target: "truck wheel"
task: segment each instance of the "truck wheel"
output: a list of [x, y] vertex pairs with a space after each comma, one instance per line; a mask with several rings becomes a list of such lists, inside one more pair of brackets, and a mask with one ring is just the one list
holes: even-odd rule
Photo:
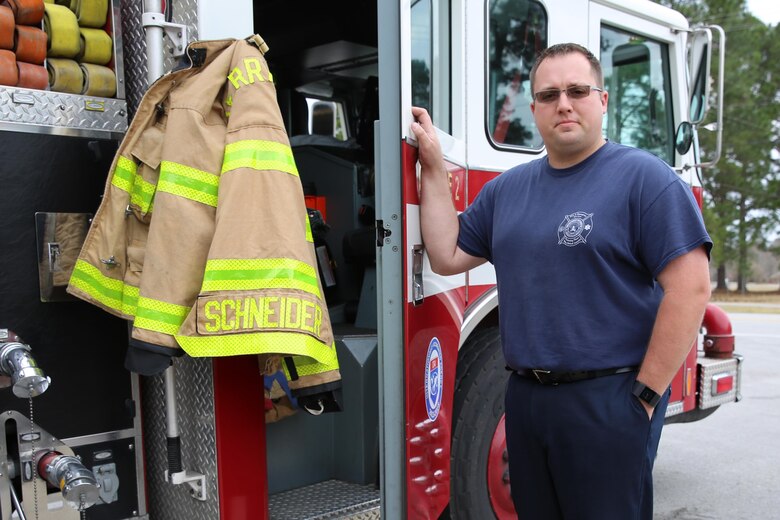
[[453, 415], [453, 434], [451, 452], [451, 492], [450, 515], [452, 519], [477, 520], [495, 518], [502, 520], [516, 519], [510, 492], [504, 428], [504, 394], [509, 373], [505, 368], [498, 328], [492, 327], [474, 333], [461, 349], [457, 365]]

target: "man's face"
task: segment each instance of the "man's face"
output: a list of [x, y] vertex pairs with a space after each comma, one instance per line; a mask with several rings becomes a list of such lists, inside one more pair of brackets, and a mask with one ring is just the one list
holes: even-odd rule
[[[550, 103], [532, 102], [531, 107], [537, 126], [546, 145], [550, 162], [555, 167], [567, 167], [578, 163], [594, 152], [603, 144], [602, 129], [602, 117], [606, 110], [608, 93], [591, 90], [589, 95], [580, 99], [571, 99], [565, 92], [561, 93], [558, 99]], [[535, 76], [534, 93], [550, 89], [563, 89], [576, 85], [584, 85], [599, 86], [586, 57], [579, 53], [571, 53], [561, 56], [547, 58], [539, 65]]]

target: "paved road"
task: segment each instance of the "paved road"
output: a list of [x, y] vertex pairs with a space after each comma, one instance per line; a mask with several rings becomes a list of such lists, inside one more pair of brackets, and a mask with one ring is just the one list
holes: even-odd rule
[[655, 520], [780, 520], [780, 314], [748, 314], [730, 313], [737, 343], [737, 352], [745, 356], [741, 402], [722, 407], [707, 419], [695, 423], [670, 425], [664, 429], [654, 472], [655, 490]]

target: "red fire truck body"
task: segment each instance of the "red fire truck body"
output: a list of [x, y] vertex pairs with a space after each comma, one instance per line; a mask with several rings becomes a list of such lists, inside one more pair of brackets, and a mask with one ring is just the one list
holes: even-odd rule
[[[34, 418], [9, 420], [2, 451], [10, 467], [33, 468], [41, 445], [77, 455], [98, 485], [86, 519], [129, 518], [231, 520], [342, 518], [514, 518], [506, 467], [502, 400], [507, 373], [500, 348], [495, 271], [487, 264], [462, 275], [443, 277], [431, 272], [419, 227], [419, 170], [416, 143], [410, 130], [412, 105], [429, 109], [442, 142], [456, 210], [465, 211], [485, 183], [511, 167], [544, 156], [544, 147], [530, 112], [529, 70], [536, 55], [551, 44], [573, 40], [590, 48], [602, 62], [610, 104], [603, 124], [609, 140], [646, 149], [662, 158], [688, 183], [701, 205], [704, 162], [696, 134], [712, 99], [722, 100], [722, 77], [715, 79], [716, 95], [710, 94], [712, 55], [722, 62], [725, 42], [719, 27], [691, 27], [682, 14], [645, 0], [426, 0], [376, 1], [189, 0], [168, 2], [113, 0], [105, 28], [112, 35], [117, 93], [111, 98], [0, 86], [6, 110], [0, 113], [0, 132], [7, 157], [8, 212], [20, 218], [9, 221], [0, 244], [20, 243], [20, 254], [3, 258], [1, 277], [23, 272], [13, 284], [0, 285], [0, 324], [20, 336], [0, 335], [0, 371], [15, 381], [12, 365], [3, 365], [2, 345], [29, 345], [38, 365], [51, 379], [51, 388], [34, 400]], [[96, 209], [112, 157], [150, 79], [187, 61], [186, 44], [194, 40], [246, 37], [258, 33], [270, 47], [266, 54], [308, 206], [319, 211], [329, 231], [314, 239], [343, 375], [343, 412], [313, 416], [301, 411], [279, 422], [265, 424], [264, 381], [255, 357], [177, 358], [164, 377], [128, 375], [121, 364], [127, 338], [126, 324], [80, 302], [68, 301], [55, 275], [65, 269], [66, 242], [45, 233], [73, 214], [82, 214], [84, 227]], [[728, 316], [710, 305], [702, 323], [702, 335], [674, 379], [666, 423], [703, 419], [723, 404], [738, 401], [741, 371]], [[4, 470], [0, 476], [0, 518], [20, 509], [30, 518], [79, 518], [75, 510], [59, 506], [70, 490], [34, 485], [36, 474]], [[0, 393], [4, 411], [28, 415], [28, 402]], [[180, 466], [172, 467], [166, 437], [180, 438]], [[40, 149], [48, 149], [53, 162], [44, 162]], [[21, 189], [25, 178], [40, 188]], [[18, 508], [10, 497], [12, 489], [21, 498]], [[100, 360], [93, 368], [82, 356]]]

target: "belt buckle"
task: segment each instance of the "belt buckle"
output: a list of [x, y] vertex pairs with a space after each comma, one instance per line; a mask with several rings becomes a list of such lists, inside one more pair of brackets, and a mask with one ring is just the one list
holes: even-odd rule
[[[543, 385], [552, 384], [545, 376], [550, 375], [552, 371], [540, 369], [531, 369], [538, 382]], [[552, 382], [553, 385], [557, 385], [559, 383]]]

